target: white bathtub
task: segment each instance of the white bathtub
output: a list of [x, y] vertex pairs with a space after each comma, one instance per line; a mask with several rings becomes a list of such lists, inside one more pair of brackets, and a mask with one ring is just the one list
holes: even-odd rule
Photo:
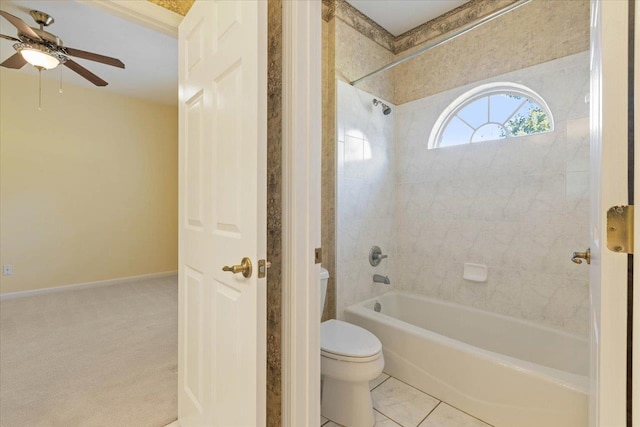
[[[385, 361], [385, 372], [497, 427], [584, 427], [588, 425], [588, 343], [586, 339], [517, 319], [412, 294], [393, 292], [346, 308], [345, 315], [346, 321], [362, 326], [375, 334], [382, 342]], [[375, 301], [381, 302], [382, 309], [380, 313], [373, 311]]]

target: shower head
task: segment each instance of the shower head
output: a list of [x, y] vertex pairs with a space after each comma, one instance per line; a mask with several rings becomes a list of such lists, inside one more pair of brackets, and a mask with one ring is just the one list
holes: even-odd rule
[[384, 115], [389, 115], [391, 112], [392, 111], [390, 107], [386, 104], [382, 102], [377, 99], [373, 99], [373, 105], [376, 106], [381, 105], [382, 110]]

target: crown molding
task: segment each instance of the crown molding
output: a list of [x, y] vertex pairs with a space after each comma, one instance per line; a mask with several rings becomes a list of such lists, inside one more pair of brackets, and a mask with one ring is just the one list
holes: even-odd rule
[[135, 23], [139, 24], [147, 28], [157, 31], [175, 38], [178, 36], [178, 27], [183, 18], [182, 16], [161, 6], [145, 0], [78, 0], [79, 2]]
[[358, 10], [345, 0], [322, 0], [322, 15], [324, 20], [328, 22], [332, 19], [337, 18], [365, 36], [394, 54], [399, 54], [471, 23], [510, 5], [518, 0], [471, 0], [455, 9], [422, 24], [396, 37], [370, 18]]

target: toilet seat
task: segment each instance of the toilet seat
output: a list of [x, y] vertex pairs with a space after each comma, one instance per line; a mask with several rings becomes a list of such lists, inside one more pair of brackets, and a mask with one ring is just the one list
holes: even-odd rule
[[380, 357], [382, 350], [382, 346], [379, 340], [375, 335], [363, 328], [349, 323], [333, 319], [321, 323], [321, 355], [332, 359], [353, 362], [368, 362], [376, 359]]

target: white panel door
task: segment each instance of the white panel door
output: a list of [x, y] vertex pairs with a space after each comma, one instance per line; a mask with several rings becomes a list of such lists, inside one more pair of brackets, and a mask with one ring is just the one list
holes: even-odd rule
[[591, 0], [591, 181], [591, 251], [592, 261], [590, 269], [591, 325], [591, 382], [590, 427], [617, 427], [626, 425], [626, 392], [627, 254], [613, 252], [607, 248], [606, 233], [606, 212], [610, 207], [628, 204], [627, 165], [627, 74], [628, 2]]
[[[266, 367], [266, 281], [258, 278], [257, 263], [266, 253], [266, 1], [196, 1], [179, 27], [179, 169], [179, 421], [182, 426], [259, 426], [265, 424]], [[239, 265], [245, 256], [254, 264], [251, 276], [221, 270], [225, 266]]]

